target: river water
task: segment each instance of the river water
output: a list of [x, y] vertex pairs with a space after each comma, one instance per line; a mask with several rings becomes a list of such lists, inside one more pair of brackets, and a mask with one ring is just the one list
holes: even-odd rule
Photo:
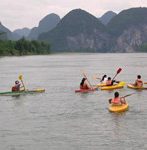
[[[121, 72], [116, 79], [124, 81], [128, 83], [132, 82], [136, 79], [136, 75], [141, 74], [144, 81], [147, 81], [147, 54], [138, 54], [60, 54], [44, 56], [7, 57], [0, 58], [0, 91], [9, 91], [20, 73], [22, 73], [25, 85], [26, 85], [27, 89], [40, 88], [45, 88], [47, 92], [40, 94], [22, 95], [18, 97], [4, 96], [0, 96], [0, 150], [109, 150], [147, 150], [147, 91], [140, 91], [133, 95], [127, 98], [129, 105], [129, 111], [121, 114], [116, 114], [108, 112], [108, 99], [113, 97], [114, 91], [109, 92], [99, 90], [95, 92], [87, 94], [78, 94], [73, 91], [79, 88], [79, 84], [81, 80], [83, 70], [87, 75], [92, 85], [98, 83], [92, 76], [96, 74], [100, 77], [105, 73], [112, 77], [114, 76], [118, 68], [122, 68]], [[118, 90], [122, 96], [134, 92], [135, 91], [125, 88]]]

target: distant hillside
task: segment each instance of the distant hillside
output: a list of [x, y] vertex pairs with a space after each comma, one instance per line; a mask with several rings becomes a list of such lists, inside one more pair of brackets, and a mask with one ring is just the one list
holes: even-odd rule
[[80, 9], [75, 9], [68, 13], [59, 23], [54, 29], [46, 33], [44, 33], [39, 36], [39, 40], [42, 40], [51, 43], [51, 49], [54, 51], [79, 51], [98, 52], [105, 52], [109, 49], [109, 45], [111, 40], [110, 36], [107, 32], [106, 28], [97, 18], [85, 11]]
[[22, 29], [18, 29], [13, 31], [13, 33], [17, 34], [22, 38], [23, 37], [27, 37], [29, 35], [30, 31], [30, 29], [28, 28], [24, 28]]
[[115, 37], [116, 41], [115, 40], [115, 45], [113, 48], [114, 51], [123, 52], [131, 52], [138, 51], [138, 49], [142, 44], [147, 42], [147, 8], [130, 8], [132, 9], [125, 10], [121, 12], [110, 21], [107, 26], [112, 36], [113, 35]]
[[105, 25], [107, 25], [110, 21], [111, 19], [117, 15], [116, 13], [112, 11], [109, 11], [107, 12], [103, 15], [101, 15], [103, 16], [98, 19]]
[[9, 38], [11, 35], [12, 37], [11, 32], [9, 29], [2, 25], [2, 23], [0, 23], [0, 30], [1, 36], [0, 34], [0, 39], [5, 40], [9, 39]]
[[129, 28], [129, 27], [142, 25], [143, 24], [147, 24], [147, 8], [130, 8], [132, 9], [124, 10], [121, 12], [116, 16], [109, 22], [107, 27], [109, 28], [110, 32], [114, 35], [119, 36], [124, 30]]
[[7, 28], [3, 25], [2, 24], [1, 22], [0, 24], [0, 33], [3, 33], [0, 35], [0, 39], [5, 40], [16, 40], [20, 39], [19, 34], [18, 36], [15, 32], [14, 34]]
[[39, 34], [44, 33], [42, 32], [47, 32], [51, 30], [55, 27], [56, 27], [56, 26], [59, 22], [60, 21], [60, 17], [57, 15], [53, 13], [51, 14], [50, 14], [43, 18], [39, 23], [38, 27], [34, 27], [30, 32], [28, 36], [28, 39], [37, 39]]
[[[147, 8], [143, 8], [139, 7], [140, 8], [133, 8], [125, 10], [116, 15], [116, 14], [110, 11], [105, 14], [101, 17], [101, 21], [89, 13], [85, 11], [80, 9], [76, 9], [71, 11], [60, 20], [59, 16], [55, 14], [48, 15], [42, 19], [39, 23], [38, 27], [33, 28], [29, 35], [29, 39], [37, 39], [41, 41], [44, 41], [49, 44], [51, 48], [51, 52], [143, 52], [147, 52]], [[24, 35], [29, 33], [29, 29], [16, 30], [13, 34], [10, 30], [0, 23], [0, 40], [16, 40], [20, 38], [20, 36]], [[6, 44], [8, 48], [8, 46], [10, 41], [1, 41], [1, 48]], [[101, 23], [102, 20], [104, 24]]]

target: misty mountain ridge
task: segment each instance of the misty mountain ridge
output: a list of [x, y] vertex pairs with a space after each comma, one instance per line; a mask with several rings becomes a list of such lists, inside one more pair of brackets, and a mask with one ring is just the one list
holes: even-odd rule
[[109, 11], [107, 12], [100, 17], [99, 20], [105, 25], [107, 25], [110, 21], [111, 19], [117, 15], [116, 13], [112, 11]]
[[56, 27], [56, 25], [60, 22], [60, 18], [57, 14], [51, 13], [53, 14], [50, 14], [44, 17], [39, 23], [38, 27], [36, 27], [32, 28], [28, 36], [28, 39], [32, 40], [36, 40], [38, 38], [39, 34], [44, 33], [42, 32], [47, 32], [51, 30]]
[[49, 32], [41, 34], [38, 39], [41, 40], [51, 43], [51, 49], [54, 51], [73, 51], [108, 52], [134, 52], [139, 51], [140, 46], [147, 43], [147, 8], [143, 8], [139, 7], [140, 8], [133, 8], [125, 10], [114, 16], [106, 26], [105, 26], [97, 19], [94, 16], [83, 10], [73, 10], [68, 13], [60, 22], [54, 29]]
[[41, 40], [52, 43], [51, 44], [51, 49], [57, 51], [81, 51], [86, 49], [87, 51], [91, 52], [95, 52], [102, 51], [102, 50], [104, 47], [106, 51], [107, 50], [109, 46], [108, 45], [110, 44], [103, 44], [105, 43], [109, 43], [108, 38], [109, 40], [109, 35], [105, 26], [95, 17], [89, 13], [83, 10], [79, 9], [75, 9], [75, 10], [70, 11], [59, 23], [54, 29], [46, 33], [42, 33], [39, 37], [39, 40]]
[[24, 27], [26, 28], [18, 29], [14, 30], [13, 33], [15, 33], [19, 35], [21, 37], [27, 37], [30, 33], [31, 29]]
[[0, 39], [3, 40], [17, 40], [21, 37], [17, 34], [12, 32], [0, 22], [0, 33], [3, 33], [0, 35]]
[[[147, 12], [147, 8], [143, 7], [139, 7], [137, 8], [132, 8], [125, 10], [121, 11], [119, 14], [115, 15], [111, 18], [107, 17], [110, 19], [106, 25], [102, 24], [98, 18], [89, 13], [85, 11], [80, 9], [76, 9], [71, 11], [60, 20], [58, 16], [54, 15], [58, 18], [55, 23], [52, 21], [54, 25], [50, 28], [45, 28], [47, 24], [44, 22], [48, 22], [48, 15], [42, 19], [39, 23], [38, 27], [33, 28], [29, 34], [36, 35], [32, 39], [36, 39], [47, 42], [47, 43], [51, 44], [51, 50], [54, 52], [60, 52], [65, 51], [69, 52], [73, 51], [86, 52], [140, 52], [140, 47], [144, 47], [144, 50], [147, 52]], [[13, 33], [7, 28], [0, 23], [0, 34], [0, 39], [13, 39], [19, 36]], [[101, 18], [103, 18], [109, 14], [114, 14], [109, 11], [104, 14]]]

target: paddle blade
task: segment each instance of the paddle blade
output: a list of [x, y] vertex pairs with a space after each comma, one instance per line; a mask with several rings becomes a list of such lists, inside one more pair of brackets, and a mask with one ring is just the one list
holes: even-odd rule
[[23, 78], [22, 74], [20, 75], [19, 75], [18, 79], [19, 77], [19, 81], [20, 80], [24, 79]]
[[120, 68], [117, 70], [117, 74], [119, 74], [122, 70], [122, 68]]

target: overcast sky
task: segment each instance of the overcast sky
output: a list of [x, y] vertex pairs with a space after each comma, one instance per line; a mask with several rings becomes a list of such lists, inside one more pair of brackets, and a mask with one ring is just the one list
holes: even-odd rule
[[133, 7], [147, 7], [147, 0], [0, 0], [0, 20], [4, 26], [8, 27], [11, 31], [18, 28], [28, 27], [31, 28], [38, 25], [39, 22], [42, 18], [51, 13], [55, 13], [62, 17], [67, 14], [67, 13], [73, 9], [79, 8], [83, 9], [96, 16], [96, 17], [100, 17], [102, 15], [107, 11], [111, 10], [117, 13], [119, 13], [121, 10]]

